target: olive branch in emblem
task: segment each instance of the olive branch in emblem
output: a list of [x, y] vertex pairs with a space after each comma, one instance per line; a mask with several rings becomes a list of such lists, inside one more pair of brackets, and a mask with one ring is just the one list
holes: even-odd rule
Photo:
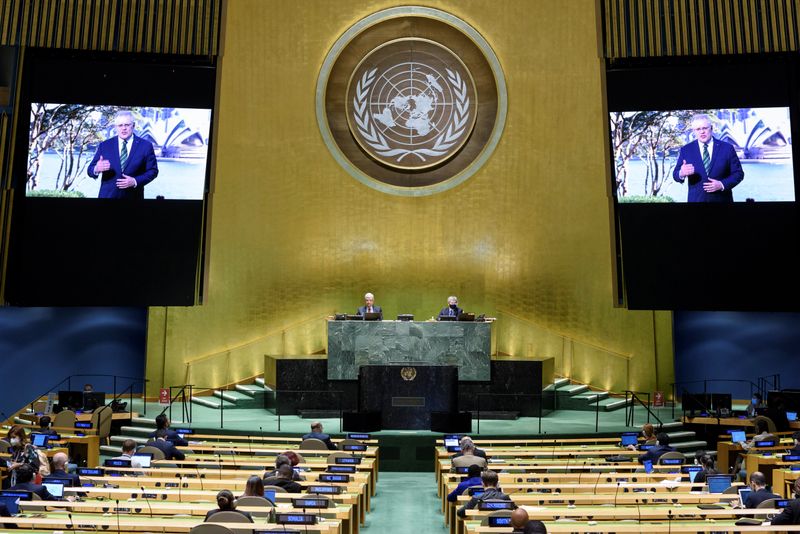
[[446, 69], [448, 81], [452, 87], [456, 96], [453, 117], [448, 126], [435, 140], [432, 148], [423, 148], [412, 150], [393, 148], [389, 145], [385, 136], [374, 125], [370, 117], [367, 101], [370, 87], [374, 83], [377, 67], [365, 72], [357, 83], [353, 102], [354, 108], [354, 118], [359, 133], [368, 145], [375, 150], [378, 155], [385, 157], [397, 156], [396, 161], [400, 162], [406, 155], [413, 155], [426, 162], [425, 156], [434, 157], [445, 155], [458, 141], [465, 132], [469, 117], [470, 105], [470, 100], [467, 93], [467, 86], [459, 72]]

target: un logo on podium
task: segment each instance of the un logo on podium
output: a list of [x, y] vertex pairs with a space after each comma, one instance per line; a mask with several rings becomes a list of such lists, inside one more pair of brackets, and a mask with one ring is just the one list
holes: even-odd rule
[[417, 375], [417, 370], [413, 367], [402, 367], [400, 373], [404, 381], [413, 381]]
[[474, 174], [489, 158], [503, 131], [507, 106], [505, 83], [501, 67], [490, 46], [476, 30], [452, 14], [426, 7], [404, 6], [378, 12], [356, 23], [337, 40], [323, 63], [317, 85], [317, 119], [325, 144], [343, 168], [363, 184], [387, 193], [415, 196], [430, 195], [458, 185]]

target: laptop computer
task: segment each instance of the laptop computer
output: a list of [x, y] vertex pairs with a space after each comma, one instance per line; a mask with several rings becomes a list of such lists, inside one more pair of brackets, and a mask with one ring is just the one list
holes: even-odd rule
[[653, 469], [653, 462], [650, 460], [644, 460], [643, 462], [643, 466], [645, 470], [646, 473], [652, 473]]
[[475, 314], [473, 313], [463, 312], [457, 317], [458, 321], [467, 322], [474, 322], [475, 320]]
[[692, 483], [694, 483], [697, 475], [703, 469], [702, 466], [696, 465], [692, 465], [688, 466], [684, 466], [682, 469], [683, 472], [689, 475], [690, 481]]
[[17, 515], [19, 512], [19, 501], [28, 501], [32, 500], [32, 492], [28, 491], [16, 491], [6, 490], [4, 491], [0, 491], [0, 502], [6, 505], [7, 508], [12, 515]]
[[707, 477], [708, 491], [710, 493], [722, 493], [728, 488], [732, 485], [732, 475], [711, 475]]
[[132, 458], [137, 460], [142, 468], [150, 468], [152, 460], [153, 454], [151, 453], [137, 453], [132, 456]]
[[629, 445], [634, 445], [635, 447], [638, 443], [638, 433], [623, 433], [621, 436], [621, 446], [626, 447]]
[[797, 412], [788, 412], [786, 413], [787, 417], [787, 419], [790, 423], [791, 422], [797, 421]]
[[33, 433], [29, 434], [31, 438], [31, 443], [38, 448], [47, 448], [49, 440], [49, 434]]
[[59, 483], [55, 482], [44, 481], [43, 485], [48, 491], [52, 495], [57, 498], [62, 498], [64, 494], [64, 484]]
[[746, 441], [746, 435], [744, 430], [730, 430], [729, 433], [731, 436], [731, 441], [734, 443], [742, 443]]
[[739, 504], [743, 509], [744, 504], [752, 490], [749, 486], [744, 486], [738, 489], [739, 500]]

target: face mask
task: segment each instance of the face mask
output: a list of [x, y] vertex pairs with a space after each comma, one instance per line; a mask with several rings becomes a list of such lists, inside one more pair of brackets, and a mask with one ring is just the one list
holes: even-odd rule
[[455, 309], [457, 308], [457, 305], [455, 304], [450, 304], [450, 308]]
[[758, 399], [754, 398], [751, 399], [753, 405], [757, 405], [758, 403]]
[[11, 437], [10, 444], [13, 446], [18, 446], [20, 443], [20, 439], [16, 437], [12, 438]]

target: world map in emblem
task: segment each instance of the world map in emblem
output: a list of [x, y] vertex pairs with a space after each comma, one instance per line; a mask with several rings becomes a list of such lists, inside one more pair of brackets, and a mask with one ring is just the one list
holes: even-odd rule
[[474, 83], [468, 70], [455, 54], [443, 46], [428, 40], [414, 38], [391, 41], [370, 52], [355, 69], [348, 85], [347, 106], [347, 120], [352, 135], [368, 156], [389, 167], [408, 170], [425, 169], [441, 164], [454, 156], [469, 138], [477, 115], [477, 96]]

